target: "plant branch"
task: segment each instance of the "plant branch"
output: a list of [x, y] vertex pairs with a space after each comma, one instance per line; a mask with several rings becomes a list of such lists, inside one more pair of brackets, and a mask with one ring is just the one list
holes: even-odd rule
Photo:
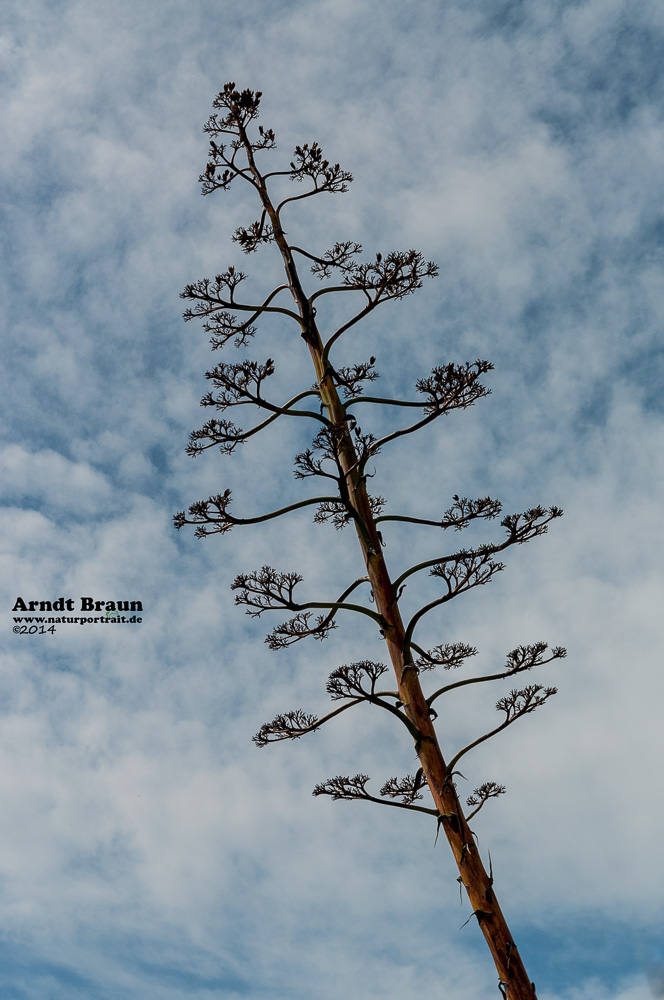
[[[175, 527], [179, 530], [185, 524], [199, 525], [210, 524], [216, 526], [208, 530], [199, 528], [196, 533], [196, 537], [204, 537], [211, 534], [224, 533], [229, 530], [235, 525], [245, 525], [259, 523], [270, 520], [306, 506], [317, 504], [336, 498], [322, 497], [316, 497], [300, 501], [269, 513], [250, 518], [239, 518], [229, 513], [228, 509], [231, 503], [231, 489], [226, 489], [224, 493], [215, 495], [191, 505], [188, 509], [190, 517], [186, 516], [185, 512], [180, 512], [174, 516]], [[210, 514], [210, 508], [214, 509], [215, 513]]]
[[465, 817], [468, 822], [480, 811], [483, 806], [490, 798], [494, 798], [504, 794], [506, 790], [505, 786], [496, 783], [492, 781], [487, 781], [474, 790], [473, 794], [467, 798], [466, 803], [468, 807], [476, 807]]
[[455, 682], [440, 688], [427, 698], [427, 702], [430, 706], [440, 696], [456, 688], [489, 681], [504, 679], [537, 666], [543, 665], [566, 656], [566, 650], [562, 647], [553, 648], [550, 656], [544, 659], [542, 654], [548, 648], [548, 644], [542, 642], [527, 646], [521, 646], [509, 653], [505, 670], [498, 673], [470, 678]]
[[259, 731], [253, 738], [253, 742], [259, 747], [287, 739], [297, 739], [306, 734], [317, 730], [329, 720], [355, 705], [360, 704], [364, 699], [359, 697], [335, 709], [321, 718], [297, 710], [276, 716], [272, 722], [264, 724]]
[[471, 750], [508, 727], [524, 715], [532, 712], [545, 703], [549, 698], [557, 693], [557, 689], [553, 687], [544, 688], [542, 685], [536, 684], [527, 687], [519, 691], [515, 690], [511, 691], [509, 695], [500, 699], [496, 704], [496, 709], [504, 711], [506, 715], [505, 720], [497, 727], [470, 743], [455, 755], [448, 764], [448, 773], [451, 774], [461, 758]]
[[[264, 313], [281, 313], [286, 315], [300, 323], [301, 319], [298, 314], [284, 307], [268, 305], [276, 295], [289, 288], [288, 284], [277, 286], [260, 305], [235, 302], [234, 290], [246, 277], [245, 273], [236, 271], [232, 266], [227, 271], [216, 276], [213, 281], [207, 277], [185, 287], [180, 297], [194, 301], [198, 304], [184, 311], [183, 318], [187, 321], [196, 318], [204, 318], [222, 310], [233, 309], [252, 313], [245, 324], [250, 324]], [[223, 288], [228, 288], [230, 295], [224, 299], [221, 294]]]
[[394, 807], [407, 809], [435, 816], [439, 815], [438, 810], [390, 800], [374, 796], [367, 792], [365, 786], [370, 777], [366, 775], [357, 774], [354, 778], [338, 776], [315, 786], [313, 796], [328, 795], [334, 800], [344, 799], [349, 800], [363, 800]]
[[465, 550], [435, 564], [429, 575], [441, 576], [447, 584], [447, 593], [419, 609], [410, 620], [405, 630], [405, 645], [409, 648], [411, 638], [417, 624], [427, 613], [458, 595], [476, 586], [484, 585], [489, 582], [495, 573], [502, 571], [505, 565], [491, 560], [492, 547], [475, 549]]
[[375, 518], [376, 523], [383, 521], [398, 521], [438, 527], [444, 529], [452, 527], [456, 530], [460, 530], [467, 526], [472, 520], [480, 518], [489, 520], [495, 518], [501, 512], [501, 505], [499, 501], [493, 500], [488, 496], [477, 500], [460, 499], [456, 494], [453, 498], [455, 502], [443, 515], [439, 521], [400, 515], [381, 515]]
[[430, 650], [426, 651], [413, 642], [410, 647], [419, 654], [420, 658], [415, 665], [419, 672], [431, 670], [440, 665], [446, 670], [459, 668], [467, 658], [477, 655], [477, 648], [461, 642], [457, 642], [437, 646]]
[[[540, 506], [518, 514], [509, 515], [501, 521], [501, 526], [506, 527], [508, 537], [503, 543], [495, 545], [485, 545], [473, 551], [476, 553], [495, 554], [514, 544], [521, 544], [533, 538], [546, 533], [548, 524], [555, 518], [562, 516], [562, 509], [554, 506], [547, 509]], [[432, 559], [412, 566], [395, 580], [394, 587], [398, 588], [408, 577], [424, 569], [437, 566], [457, 559], [466, 553], [462, 552], [447, 557]]]
[[[236, 288], [246, 276], [233, 269], [184, 290], [195, 303], [185, 316], [201, 315], [217, 349], [233, 338], [242, 347], [255, 332], [252, 323], [263, 313], [280, 312], [296, 320], [313, 362], [321, 410], [328, 419], [311, 448], [296, 457], [296, 477], [319, 475], [336, 481], [339, 500], [324, 500], [320, 518], [354, 523], [368, 575], [355, 582], [334, 604], [295, 602], [294, 589], [301, 578], [297, 573], [284, 574], [268, 568], [235, 579], [236, 602], [247, 604], [247, 613], [258, 616], [266, 610], [285, 606], [297, 612], [295, 618], [276, 629], [267, 641], [276, 649], [309, 635], [322, 639], [335, 627], [334, 617], [340, 609], [356, 610], [379, 622], [398, 684], [397, 692], [376, 691], [375, 684], [383, 665], [352, 664], [330, 675], [331, 691], [351, 705], [365, 699], [386, 708], [408, 725], [421, 766], [414, 778], [389, 779], [378, 798], [366, 792], [367, 776], [338, 777], [316, 787], [313, 794], [328, 794], [335, 798], [360, 798], [433, 814], [447, 837], [478, 923], [490, 949], [506, 1000], [535, 1000], [535, 994], [493, 890], [493, 875], [485, 870], [453, 783], [454, 764], [473, 747], [534, 709], [556, 691], [536, 685], [511, 694], [496, 705], [506, 714], [502, 725], [459, 752], [449, 765], [445, 762], [432, 721], [433, 712], [421, 688], [419, 672], [439, 664], [449, 670], [475, 651], [458, 643], [425, 651], [411, 642], [414, 628], [424, 613], [463, 590], [486, 582], [503, 566], [490, 558], [508, 545], [520, 543], [545, 532], [548, 521], [562, 512], [555, 508], [538, 508], [502, 519], [508, 538], [501, 544], [466, 550], [409, 568], [394, 584], [387, 568], [377, 525], [380, 498], [369, 498], [365, 465], [383, 444], [409, 433], [447, 411], [468, 406], [488, 392], [477, 379], [493, 367], [487, 362], [439, 367], [416, 384], [424, 414], [414, 425], [387, 434], [381, 441], [361, 432], [350, 408], [356, 401], [379, 401], [359, 394], [357, 386], [372, 379], [372, 367], [334, 370], [329, 361], [331, 348], [341, 336], [381, 302], [402, 298], [420, 288], [425, 277], [434, 277], [439, 269], [414, 251], [395, 251], [365, 262], [356, 261], [361, 245], [347, 241], [318, 256], [290, 247], [279, 216], [285, 204], [324, 192], [344, 192], [352, 176], [324, 159], [318, 143], [297, 147], [289, 170], [262, 174], [255, 154], [275, 148], [274, 132], [259, 125], [257, 137], [250, 126], [258, 116], [261, 92], [239, 91], [229, 82], [214, 103], [219, 112], [207, 122], [211, 152], [203, 181], [203, 193], [227, 188], [238, 175], [252, 184], [262, 202], [259, 220], [236, 231], [235, 240], [249, 254], [261, 244], [274, 241], [282, 257], [287, 280], [259, 306], [235, 303]], [[398, 598], [406, 578], [424, 568], [445, 581], [448, 593], [419, 611], [404, 629]], [[364, 298], [363, 307], [323, 342], [316, 320], [316, 298], [334, 291], [358, 291]], [[247, 368], [208, 405], [233, 405], [260, 399], [259, 371]], [[321, 721], [299, 711], [278, 717], [262, 733], [266, 739], [295, 738]], [[474, 517], [498, 515], [496, 508], [464, 506], [481, 502], [454, 499], [459, 504], [435, 523], [422, 518], [409, 521], [461, 529]], [[310, 261], [313, 274], [326, 279], [337, 273], [340, 283], [306, 295], [294, 259], [298, 252]], [[273, 204], [265, 180], [276, 175], [309, 183], [305, 192]], [[376, 610], [345, 603], [350, 591], [368, 580]], [[210, 430], [229, 450], [244, 432], [219, 421]], [[501, 787], [487, 782], [473, 793], [478, 808]], [[425, 783], [433, 798], [435, 810], [413, 805]], [[291, 310], [273, 305], [274, 297], [287, 288], [293, 300]], [[238, 309], [250, 317], [242, 324], [227, 309]], [[519, 669], [526, 669], [527, 655], [513, 661]], [[230, 145], [216, 145], [220, 136], [231, 135]], [[311, 622], [313, 607], [328, 610]], [[411, 401], [384, 401], [392, 405], [411, 406]], [[411, 648], [420, 655], [417, 667], [411, 660]], [[352, 397], [341, 402], [339, 389]]]

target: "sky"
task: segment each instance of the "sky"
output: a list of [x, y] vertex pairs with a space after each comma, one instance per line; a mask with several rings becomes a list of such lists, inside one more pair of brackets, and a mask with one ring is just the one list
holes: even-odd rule
[[[566, 510], [546, 536], [506, 552], [506, 572], [427, 618], [421, 643], [463, 641], [479, 648], [466, 676], [499, 669], [509, 649], [541, 640], [568, 648], [568, 658], [541, 668], [531, 681], [559, 687], [552, 701], [464, 759], [461, 795], [489, 779], [508, 787], [472, 824], [539, 1000], [641, 1000], [664, 995], [662, 749], [662, 344], [664, 8], [654, 0], [429, 0], [408, 6], [395, 0], [142, 0], [6, 0], [0, 13], [2, 428], [2, 669], [0, 673], [0, 1000], [213, 1000], [308, 1000], [499, 996], [491, 958], [458, 888], [452, 856], [429, 817], [310, 795], [315, 784], [337, 774], [369, 773], [372, 788], [415, 769], [413, 748], [382, 714], [362, 705], [305, 739], [257, 749], [250, 737], [277, 713], [297, 708], [325, 714], [327, 674], [341, 663], [386, 658], [374, 628], [346, 617], [328, 639], [273, 653], [262, 640], [277, 620], [246, 618], [229, 589], [234, 576], [266, 564], [303, 574], [308, 599], [330, 599], [363, 570], [355, 536], [311, 521], [311, 511], [204, 540], [173, 529], [172, 514], [213, 493], [233, 488], [234, 513], [251, 517], [311, 494], [292, 477], [293, 456], [309, 444], [308, 429], [282, 419], [231, 455], [186, 456], [187, 436], [209, 416], [198, 408], [214, 356], [199, 323], [182, 323], [179, 294], [186, 283], [241, 265], [256, 297], [282, 281], [273, 246], [245, 259], [229, 236], [258, 216], [250, 188], [199, 196], [208, 143], [200, 129], [225, 82], [263, 91], [261, 122], [276, 131], [278, 150], [264, 156], [265, 169], [287, 169], [295, 144], [314, 141], [356, 177], [348, 193], [296, 203], [288, 213], [288, 237], [317, 254], [344, 238], [358, 241], [368, 255], [415, 247], [440, 266], [440, 276], [400, 303], [384, 305], [344, 338], [339, 364], [377, 358], [380, 394], [413, 399], [415, 382], [438, 364], [489, 359], [491, 396], [385, 449], [376, 460], [374, 488], [391, 512], [436, 519], [459, 496], [500, 498], [507, 514], [541, 503]], [[14, 633], [16, 600], [140, 600], [141, 624], [58, 624], [53, 634]], [[510, 689], [507, 681], [450, 693], [437, 722], [448, 755], [495, 724], [494, 702]], [[264, 322], [245, 356], [276, 359], [275, 397], [310, 387], [313, 376], [304, 343], [287, 323]], [[432, 528], [385, 524], [386, 558], [393, 574], [460, 544]], [[318, 317], [324, 331], [348, 313], [348, 297], [326, 296]], [[424, 574], [403, 596], [412, 613], [436, 588]], [[491, 521], [462, 539], [465, 545], [502, 537]], [[397, 426], [394, 412], [372, 415], [371, 430]]]

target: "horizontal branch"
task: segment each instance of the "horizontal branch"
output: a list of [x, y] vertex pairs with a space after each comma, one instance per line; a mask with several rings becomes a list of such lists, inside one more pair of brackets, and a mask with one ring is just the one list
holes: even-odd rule
[[567, 656], [566, 650], [562, 647], [554, 647], [551, 651], [551, 655], [545, 659], [543, 655], [549, 645], [543, 642], [539, 642], [528, 646], [520, 646], [508, 654], [506, 667], [504, 671], [498, 673], [465, 679], [442, 687], [436, 691], [426, 700], [430, 707], [438, 697], [456, 688], [474, 684], [503, 679], [531, 669], [536, 666], [544, 665]]
[[375, 522], [386, 521], [398, 521], [438, 527], [444, 529], [453, 527], [457, 530], [461, 530], [473, 520], [479, 518], [490, 520], [497, 517], [502, 508], [501, 503], [487, 496], [476, 500], [461, 499], [456, 494], [453, 498], [455, 502], [443, 515], [441, 519], [437, 521], [409, 516], [399, 515], [381, 515], [375, 518]]
[[[334, 603], [318, 602], [310, 602], [297, 606], [298, 614], [291, 619], [278, 626], [266, 637], [266, 641], [271, 649], [278, 649], [287, 647], [304, 638], [311, 636], [322, 640], [327, 637], [330, 631], [337, 627], [334, 619], [340, 610], [345, 610], [365, 615], [378, 623], [380, 630], [384, 629], [386, 623], [380, 615], [362, 606], [339, 601]], [[312, 614], [309, 609], [329, 609], [329, 614], [317, 616], [314, 627], [309, 624]]]
[[433, 368], [431, 376], [417, 381], [416, 389], [429, 397], [422, 405], [426, 414], [422, 419], [409, 426], [387, 434], [376, 442], [376, 451], [388, 443], [402, 436], [413, 433], [439, 417], [456, 409], [464, 409], [474, 404], [475, 401], [490, 394], [490, 390], [477, 381], [480, 376], [493, 369], [493, 365], [485, 361], [478, 360], [464, 365], [450, 364]]
[[[548, 525], [553, 519], [560, 517], [563, 513], [562, 509], [554, 506], [547, 508], [539, 506], [518, 514], [509, 515], [501, 521], [501, 526], [506, 528], [508, 537], [503, 543], [494, 545], [487, 544], [475, 550], [476, 553], [483, 552], [490, 554], [495, 554], [514, 544], [521, 544], [533, 538], [546, 533]], [[413, 566], [399, 576], [393, 584], [396, 589], [410, 576], [425, 569], [454, 560], [464, 553], [457, 553], [450, 556], [431, 559]]]
[[477, 655], [477, 649], [467, 644], [460, 642], [439, 645], [426, 651], [413, 642], [410, 647], [419, 654], [420, 658], [415, 665], [419, 672], [431, 670], [440, 665], [446, 670], [461, 667], [467, 658]]
[[353, 778], [338, 776], [315, 786], [313, 796], [328, 795], [334, 800], [344, 799], [349, 800], [364, 800], [394, 807], [416, 811], [437, 817], [439, 815], [438, 810], [391, 800], [374, 796], [366, 791], [366, 783], [370, 780], [367, 775], [357, 774]]
[[366, 402], [383, 405], [392, 405], [397, 406], [422, 408], [423, 404], [421, 400], [417, 400], [413, 401], [379, 397], [367, 396], [363, 394], [352, 398], [345, 403], [346, 407], [362, 402]]
[[[245, 431], [237, 427], [230, 421], [211, 418], [199, 430], [191, 432], [189, 444], [185, 450], [188, 455], [195, 457], [212, 448], [219, 447], [222, 453], [229, 454], [233, 452], [237, 445], [245, 442], [274, 422], [281, 416], [301, 416], [316, 420], [321, 423], [326, 424], [326, 418], [312, 411], [305, 411], [267, 406], [265, 408], [273, 411], [271, 415], [259, 424]], [[201, 405], [209, 405], [204, 398]], [[200, 443], [207, 440], [207, 444]]]
[[[388, 671], [387, 666], [369, 661], [363, 661], [349, 665], [344, 665], [332, 671], [328, 680], [327, 689], [333, 700], [345, 699], [346, 703], [321, 718], [298, 710], [277, 715], [273, 721], [262, 726], [254, 740], [258, 746], [287, 739], [296, 739], [319, 728], [328, 721], [347, 709], [363, 702], [376, 705], [396, 716], [403, 723], [414, 738], [418, 735], [417, 730], [397, 707], [383, 700], [387, 697], [398, 699], [398, 691], [375, 691], [375, 685], [378, 678]], [[370, 690], [366, 690], [361, 683], [366, 676], [371, 682]]]
[[316, 256], [294, 245], [291, 246], [291, 251], [296, 252], [314, 262], [310, 271], [321, 279], [329, 278], [333, 267], [343, 272], [350, 269], [352, 257], [362, 252], [362, 245], [353, 241], [336, 242], [332, 249], [324, 252], [322, 256]]
[[276, 716], [272, 722], [264, 724], [257, 734], [253, 737], [253, 741], [259, 748], [271, 743], [291, 739], [298, 739], [302, 736], [318, 729], [328, 721], [354, 705], [359, 704], [364, 698], [357, 698], [337, 708], [321, 718], [297, 710]]
[[[201, 405], [205, 407], [213, 406], [222, 411], [231, 406], [254, 404], [261, 408], [269, 411], [271, 415], [253, 427], [246, 431], [234, 425], [230, 420], [213, 418], [207, 421], [200, 430], [192, 431], [186, 453], [192, 456], [196, 456], [209, 449], [218, 446], [223, 453], [230, 454], [238, 444], [243, 443], [264, 429], [282, 416], [304, 417], [315, 420], [325, 426], [329, 426], [329, 421], [319, 412], [291, 408], [300, 400], [311, 395], [319, 396], [318, 390], [312, 389], [300, 393], [290, 399], [282, 406], [278, 406], [258, 396], [252, 396], [246, 392], [247, 400], [233, 400], [229, 390], [216, 399], [210, 392], [202, 398]], [[202, 441], [209, 442], [202, 445]]]
[[[229, 513], [228, 509], [231, 503], [231, 489], [226, 489], [224, 493], [215, 495], [191, 505], [188, 509], [189, 517], [182, 511], [174, 515], [174, 525], [179, 530], [184, 524], [199, 525], [209, 524], [215, 526], [207, 530], [200, 528], [196, 533], [196, 537], [204, 537], [211, 534], [224, 533], [236, 525], [256, 524], [276, 518], [303, 507], [321, 503], [337, 499], [329, 497], [316, 497], [300, 501], [269, 513], [249, 518], [239, 518]], [[210, 514], [210, 508], [214, 509], [214, 513]]]
[[369, 617], [382, 627], [385, 627], [386, 623], [384, 618], [380, 614], [360, 605], [350, 604], [340, 600], [336, 602], [308, 602], [298, 606], [298, 610], [319, 609], [334, 609], [335, 613], [340, 610], [346, 610], [355, 612]]
[[[179, 297], [194, 300], [197, 304], [192, 308], [186, 310], [182, 317], [187, 321], [196, 318], [205, 318], [216, 312], [230, 309], [252, 313], [245, 323], [250, 324], [264, 313], [281, 313], [289, 316], [302, 326], [301, 316], [286, 307], [273, 306], [269, 304], [275, 296], [281, 292], [289, 289], [288, 283], [277, 286], [260, 305], [236, 302], [234, 297], [235, 289], [247, 276], [243, 273], [230, 266], [227, 271], [217, 275], [213, 281], [208, 277], [187, 285]], [[222, 297], [222, 291], [225, 287], [230, 292], [228, 298]]]
[[[230, 588], [239, 591], [235, 598], [235, 603], [247, 606], [246, 613], [253, 617], [260, 617], [265, 611], [286, 608], [297, 612], [296, 616], [276, 627], [266, 638], [270, 648], [277, 649], [286, 647], [308, 636], [323, 639], [336, 625], [334, 618], [340, 610], [352, 611], [369, 617], [383, 629], [386, 623], [381, 615], [363, 606], [347, 603], [346, 599], [357, 586], [368, 581], [368, 577], [357, 578], [334, 602], [296, 602], [294, 598], [294, 588], [303, 579], [298, 573], [281, 573], [268, 566], [263, 566], [261, 570], [248, 574], [238, 574]], [[311, 626], [312, 609], [328, 610], [328, 615], [319, 615]]]

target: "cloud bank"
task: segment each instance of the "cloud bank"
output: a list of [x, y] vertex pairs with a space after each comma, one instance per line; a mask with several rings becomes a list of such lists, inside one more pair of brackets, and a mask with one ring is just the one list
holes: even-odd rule
[[[434, 517], [458, 495], [496, 495], [510, 512], [541, 502], [566, 508], [548, 537], [511, 554], [506, 573], [427, 625], [430, 641], [468, 641], [479, 648], [477, 671], [500, 664], [507, 650], [539, 639], [568, 646], [568, 658], [536, 679], [560, 687], [554, 702], [468, 759], [468, 790], [490, 777], [509, 789], [475, 821], [482, 851], [490, 850], [501, 901], [543, 1000], [643, 1000], [657, 994], [661, 962], [661, 676], [662, 316], [662, 8], [654, 2], [473, 2], [423, 5], [337, 1], [108, 4], [31, 0], [3, 11], [2, 214], [3, 431], [0, 446], [4, 631], [0, 738], [3, 997], [308, 998], [438, 995], [484, 997], [495, 973], [458, 898], [453, 864], [425, 818], [310, 798], [312, 786], [330, 775], [367, 771], [375, 784], [412, 769], [412, 749], [395, 745], [389, 725], [369, 712], [294, 744], [256, 751], [250, 736], [279, 710], [325, 710], [324, 679], [339, 663], [383, 655], [377, 637], [350, 621], [325, 642], [274, 655], [261, 642], [265, 628], [234, 610], [228, 585], [239, 571], [269, 564], [302, 572], [310, 593], [327, 593], [359, 572], [353, 538], [302, 517], [201, 542], [172, 528], [171, 514], [197, 499], [232, 486], [238, 512], [256, 513], [299, 498], [291, 459], [308, 441], [300, 428], [275, 426], [231, 458], [184, 455], [211, 357], [205, 333], [180, 321], [179, 291], [187, 282], [239, 262], [229, 234], [256, 217], [249, 190], [201, 200], [196, 184], [207, 150], [200, 129], [216, 92], [229, 80], [264, 91], [263, 122], [275, 129], [283, 163], [296, 143], [315, 139], [356, 178], [349, 194], [293, 210], [288, 235], [315, 251], [346, 237], [364, 243], [367, 253], [414, 246], [439, 263], [442, 276], [415, 296], [375, 314], [343, 349], [350, 363], [376, 354], [382, 395], [408, 394], [434, 364], [485, 357], [495, 363], [490, 398], [397, 446], [377, 462], [375, 485], [394, 511]], [[141, 626], [63, 626], [53, 635], [14, 635], [11, 609], [17, 598], [141, 599], [146, 612]], [[285, 325], [264, 327], [251, 356], [276, 356], [278, 391], [311, 383], [308, 359]], [[451, 748], [493, 724], [493, 691], [451, 701], [442, 729]], [[430, 553], [438, 538], [406, 526], [389, 532], [387, 557], [395, 572]], [[269, 249], [242, 263], [257, 294], [281, 279]], [[332, 323], [344, 306], [321, 307], [321, 322]], [[320, 561], [322, 547], [336, 551], [331, 573]], [[413, 607], [425, 591], [412, 584]]]

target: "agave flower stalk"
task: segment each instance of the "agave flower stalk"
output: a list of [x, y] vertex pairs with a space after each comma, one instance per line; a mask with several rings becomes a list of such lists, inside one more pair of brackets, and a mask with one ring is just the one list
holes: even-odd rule
[[[281, 256], [285, 279], [259, 303], [243, 302], [239, 294], [246, 275], [232, 266], [222, 273], [186, 286], [182, 296], [191, 302], [184, 319], [202, 318], [216, 350], [233, 341], [238, 348], [248, 346], [256, 332], [255, 323], [268, 313], [292, 323], [310, 353], [316, 383], [280, 405], [266, 398], [265, 385], [275, 370], [275, 360], [222, 363], [205, 373], [215, 389], [204, 396], [201, 405], [222, 411], [247, 405], [263, 412], [263, 419], [245, 432], [226, 419], [211, 419], [191, 436], [189, 451], [193, 456], [216, 446], [227, 454], [277, 419], [295, 416], [313, 421], [317, 429], [311, 447], [295, 457], [296, 478], [325, 478], [328, 492], [261, 515], [241, 518], [230, 513], [230, 489], [195, 503], [175, 516], [176, 527], [193, 524], [199, 537], [265, 521], [316, 505], [315, 522], [331, 521], [337, 530], [353, 523], [363, 561], [363, 573], [334, 600], [300, 600], [296, 593], [302, 577], [270, 567], [238, 575], [232, 585], [236, 602], [254, 617], [281, 608], [295, 613], [267, 636], [270, 647], [278, 650], [308, 637], [326, 639], [342, 613], [358, 613], [379, 628], [394, 675], [394, 688], [377, 690], [377, 682], [390, 672], [386, 665], [363, 660], [334, 669], [326, 687], [332, 699], [343, 704], [321, 717], [297, 709], [280, 714], [254, 737], [258, 746], [307, 735], [357, 704], [368, 703], [383, 709], [407, 730], [420, 763], [416, 775], [387, 779], [377, 796], [367, 791], [368, 775], [338, 776], [316, 786], [314, 794], [349, 800], [360, 799], [431, 815], [451, 846], [472, 911], [494, 959], [500, 992], [509, 1000], [535, 1000], [535, 991], [496, 897], [492, 868], [487, 872], [467, 820], [505, 788], [487, 780], [468, 798], [466, 816], [454, 781], [456, 764], [472, 749], [543, 705], [557, 690], [534, 683], [500, 698], [496, 706], [504, 717], [498, 726], [445, 757], [436, 731], [434, 702], [463, 686], [501, 680], [565, 656], [565, 649], [540, 642], [510, 651], [504, 669], [442, 685], [426, 696], [421, 675], [436, 668], [457, 669], [477, 650], [462, 643], [441, 644], [427, 651], [415, 641], [424, 617], [462, 593], [487, 583], [504, 568], [497, 555], [545, 533], [550, 522], [563, 514], [559, 508], [538, 506], [503, 518], [504, 538], [473, 548], [461, 548], [391, 574], [385, 560], [381, 530], [392, 521], [459, 531], [477, 519], [492, 520], [500, 516], [502, 504], [488, 496], [477, 499], [455, 497], [441, 518], [416, 518], [409, 513], [383, 514], [385, 499], [368, 494], [366, 464], [395, 440], [418, 431], [453, 410], [463, 410], [490, 393], [480, 379], [494, 367], [488, 361], [439, 365], [414, 385], [420, 399], [393, 399], [365, 394], [364, 387], [376, 380], [375, 358], [346, 367], [333, 365], [334, 349], [345, 334], [381, 304], [410, 295], [439, 270], [414, 250], [390, 252], [362, 262], [362, 246], [350, 240], [317, 254], [289, 243], [283, 223], [289, 205], [324, 193], [345, 193], [353, 176], [324, 157], [318, 142], [297, 146], [287, 169], [264, 171], [262, 156], [276, 147], [274, 131], [257, 124], [261, 92], [240, 91], [230, 82], [214, 101], [214, 113], [203, 128], [210, 138], [209, 160], [200, 181], [205, 195], [242, 181], [254, 188], [260, 211], [259, 219], [236, 230], [233, 239], [246, 255], [271, 244]], [[377, 438], [361, 430], [357, 414], [367, 407], [419, 409], [418, 418]], [[404, 621], [400, 603], [406, 579], [427, 570], [438, 586], [433, 598]], [[315, 302], [329, 293], [348, 297], [349, 315], [336, 330], [320, 330]], [[303, 265], [324, 285], [307, 291]], [[297, 194], [283, 194], [284, 181], [302, 185]], [[431, 806], [416, 805], [426, 791]], [[370, 595], [371, 607], [354, 595]]]

